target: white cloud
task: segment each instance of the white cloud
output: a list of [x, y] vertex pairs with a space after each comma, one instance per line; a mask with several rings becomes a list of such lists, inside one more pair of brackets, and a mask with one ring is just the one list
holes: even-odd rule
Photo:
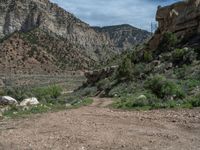
[[136, 27], [148, 30], [150, 30], [150, 26], [151, 22], [155, 22], [155, 15], [157, 8], [158, 5], [164, 5], [172, 3], [178, 0], [50, 0], [55, 3], [56, 3], [61, 7], [72, 13], [79, 18], [93, 26], [103, 26], [121, 24], [130, 24]]

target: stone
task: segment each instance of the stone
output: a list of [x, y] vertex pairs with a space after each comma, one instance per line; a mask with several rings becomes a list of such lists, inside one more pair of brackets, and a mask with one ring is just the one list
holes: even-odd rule
[[68, 103], [64, 106], [69, 107], [73, 106], [72, 105]]
[[142, 100], [146, 100], [148, 98], [144, 95], [140, 95], [140, 96], [136, 98], [140, 100], [141, 99]]
[[28, 98], [23, 100], [20, 104], [20, 106], [24, 106], [37, 105], [39, 104], [39, 100], [38, 102], [37, 98], [33, 97], [32, 98]]
[[17, 100], [16, 100], [13, 98], [9, 96], [3, 96], [1, 97], [0, 98], [0, 105], [17, 105], [18, 104]]

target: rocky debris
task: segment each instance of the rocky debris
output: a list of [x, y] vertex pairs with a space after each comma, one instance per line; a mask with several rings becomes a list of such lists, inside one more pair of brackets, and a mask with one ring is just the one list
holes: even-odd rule
[[9, 96], [3, 96], [1, 97], [0, 98], [0, 105], [17, 105], [18, 104], [17, 100], [16, 100], [13, 98]]
[[108, 77], [113, 74], [113, 72], [119, 67], [117, 66], [110, 66], [112, 67], [108, 67], [103, 69], [92, 71], [85, 72], [85, 76], [87, 79], [87, 84], [91, 84], [96, 82], [107, 77]]
[[32, 98], [28, 98], [23, 100], [20, 104], [20, 106], [24, 106], [37, 105], [39, 104], [39, 100], [38, 102], [37, 98], [33, 97]]
[[[162, 39], [163, 34], [167, 32], [171, 32], [175, 34], [179, 39], [181, 38], [185, 38], [190, 37], [194, 35], [196, 35], [200, 33], [200, 26], [199, 22], [200, 14], [199, 12], [200, 8], [200, 0], [187, 0], [189, 1], [184, 1], [178, 2], [169, 6], [162, 7], [158, 7], [157, 13], [156, 15], [156, 19], [158, 22], [158, 28], [155, 34], [149, 42], [149, 48], [152, 49], [156, 49]], [[195, 41], [198, 42], [199, 40]]]

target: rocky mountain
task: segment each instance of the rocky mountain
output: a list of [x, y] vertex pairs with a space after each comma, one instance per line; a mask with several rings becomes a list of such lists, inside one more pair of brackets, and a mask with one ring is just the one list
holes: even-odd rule
[[134, 44], [135, 45], [138, 45], [136, 44], [142, 43], [150, 37], [149, 32], [148, 32], [144, 30], [139, 29], [127, 24], [124, 24], [122, 25], [109, 26], [103, 27], [93, 27], [93, 28], [95, 31], [104, 35], [107, 37], [108, 41], [110, 41], [111, 45], [113, 45], [113, 47], [117, 47], [118, 50], [122, 51], [126, 49], [132, 48]]
[[21, 72], [29, 73], [34, 72], [52, 72], [52, 70], [57, 72], [67, 70], [87, 69], [98, 65], [112, 56], [132, 47], [148, 38], [150, 34], [146, 31], [140, 30], [128, 25], [124, 25], [99, 28], [97, 27], [91, 27], [70, 13], [61, 8], [56, 4], [51, 3], [49, 0], [0, 0], [0, 37], [1, 41], [0, 45], [1, 53], [0, 57], [1, 62], [0, 66], [0, 70], [5, 70], [5, 65], [7, 70], [12, 70], [16, 73]]

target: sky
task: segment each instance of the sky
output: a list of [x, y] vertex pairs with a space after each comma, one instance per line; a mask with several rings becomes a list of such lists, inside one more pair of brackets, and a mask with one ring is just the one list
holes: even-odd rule
[[179, 0], [50, 0], [55, 3], [56, 3], [67, 11], [73, 14], [80, 19], [85, 22], [91, 25], [92, 26], [105, 26], [114, 25], [125, 24], [129, 24], [138, 28], [144, 29], [150, 31], [151, 29], [151, 22], [155, 22], [155, 16], [158, 4], [159, 5], [163, 6], [171, 4]]

